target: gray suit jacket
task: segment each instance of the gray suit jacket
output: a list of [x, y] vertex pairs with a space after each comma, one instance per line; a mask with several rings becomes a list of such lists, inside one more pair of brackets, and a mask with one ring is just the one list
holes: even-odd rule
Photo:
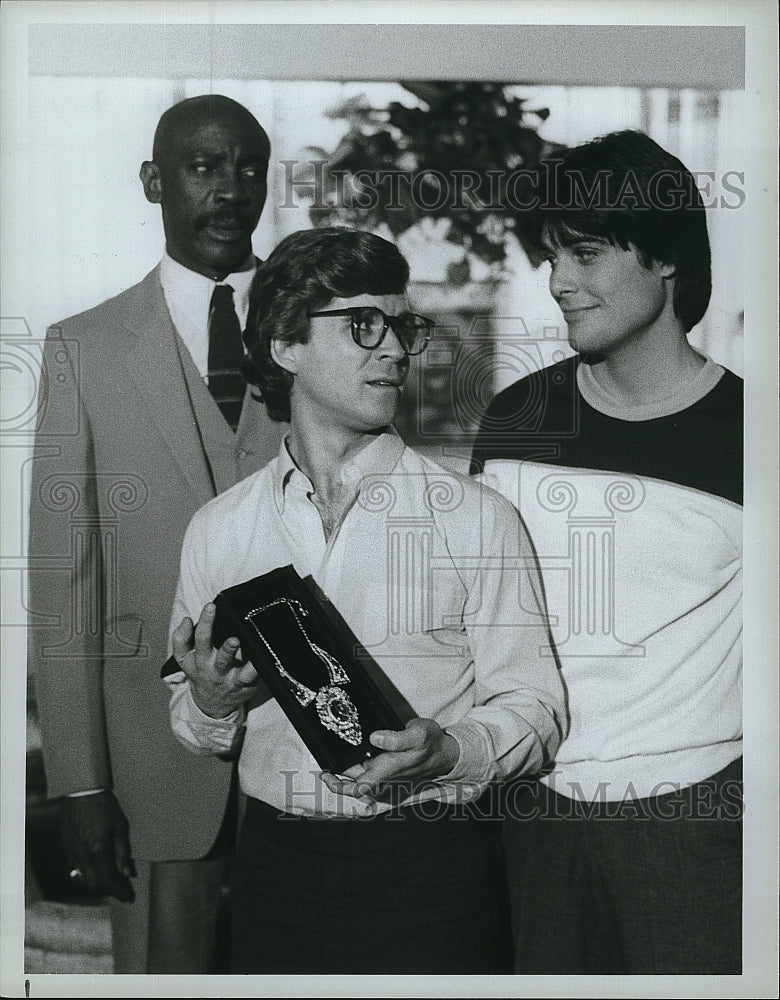
[[112, 787], [129, 821], [133, 855], [146, 860], [192, 859], [206, 855], [217, 835], [228, 796], [231, 764], [215, 758], [194, 756], [176, 742], [171, 732], [166, 690], [158, 675], [166, 656], [169, 622], [184, 531], [193, 513], [212, 497], [264, 465], [277, 451], [285, 427], [269, 421], [264, 406], [248, 392], [237, 434], [230, 430], [172, 325], [155, 268], [141, 283], [93, 309], [60, 323], [48, 332], [39, 396], [39, 418], [31, 480], [29, 567], [29, 648], [41, 725], [49, 796], [100, 787]]

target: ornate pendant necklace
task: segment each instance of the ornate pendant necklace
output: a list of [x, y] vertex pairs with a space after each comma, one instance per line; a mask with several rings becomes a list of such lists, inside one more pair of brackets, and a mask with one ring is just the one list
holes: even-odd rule
[[[306, 630], [304, 620], [307, 615], [306, 609], [295, 599], [282, 597], [251, 611], [244, 617], [252, 626], [271, 657], [278, 671], [289, 687], [299, 704], [305, 707], [314, 702], [320, 721], [324, 727], [352, 745], [358, 746], [362, 742], [363, 736], [356, 707], [345, 690], [340, 685], [348, 683], [350, 679], [343, 667], [335, 658], [311, 639]], [[327, 669], [330, 683], [322, 686], [316, 691], [310, 688], [289, 673], [264, 635], [256, 618], [269, 609], [280, 605], [289, 608], [308, 646]]]

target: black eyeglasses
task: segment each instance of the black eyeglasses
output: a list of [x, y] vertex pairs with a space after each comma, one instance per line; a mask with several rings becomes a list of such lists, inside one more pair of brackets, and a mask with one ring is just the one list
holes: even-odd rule
[[352, 337], [356, 344], [365, 349], [370, 350], [380, 346], [388, 329], [392, 328], [407, 355], [418, 355], [426, 348], [435, 325], [433, 320], [414, 313], [404, 312], [396, 316], [387, 315], [377, 307], [354, 307], [345, 309], [313, 312], [306, 314], [310, 317], [350, 316]]

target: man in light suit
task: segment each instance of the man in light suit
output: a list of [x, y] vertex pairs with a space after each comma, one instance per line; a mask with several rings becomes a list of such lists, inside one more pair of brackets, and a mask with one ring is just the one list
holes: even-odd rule
[[[30, 657], [40, 718], [49, 797], [62, 797], [63, 838], [74, 871], [92, 890], [110, 896], [115, 972], [194, 973], [214, 971], [215, 935], [234, 801], [231, 761], [193, 757], [174, 740], [159, 680], [184, 531], [193, 513], [208, 500], [262, 466], [277, 452], [281, 433], [237, 376], [249, 289], [257, 264], [250, 242], [264, 206], [270, 145], [263, 129], [244, 107], [224, 97], [212, 95], [185, 100], [164, 113], [154, 136], [153, 160], [144, 162], [139, 173], [148, 200], [161, 206], [166, 245], [161, 263], [144, 280], [96, 308], [54, 326], [48, 333], [42, 371], [35, 457], [32, 464], [29, 563]], [[227, 340], [232, 340], [232, 360], [224, 353]]]

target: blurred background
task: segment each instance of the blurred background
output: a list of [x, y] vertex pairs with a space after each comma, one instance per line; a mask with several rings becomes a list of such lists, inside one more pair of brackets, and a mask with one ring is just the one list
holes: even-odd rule
[[[137, 174], [141, 161], [151, 156], [151, 140], [160, 112], [180, 99], [213, 91], [231, 96], [252, 110], [268, 132], [272, 149], [267, 206], [255, 237], [255, 251], [263, 258], [288, 232], [333, 223], [369, 228], [397, 242], [411, 263], [413, 306], [439, 323], [436, 343], [415, 362], [399, 426], [411, 443], [459, 468], [468, 452], [477, 420], [494, 393], [534, 368], [547, 365], [569, 352], [562, 317], [547, 290], [547, 265], [533, 266], [517, 237], [517, 209], [490, 199], [489, 171], [506, 174], [534, 166], [540, 156], [622, 127], [640, 128], [680, 158], [696, 173], [707, 204], [715, 286], [710, 310], [690, 337], [699, 348], [741, 375], [742, 369], [743, 276], [742, 269], [744, 174], [740, 167], [745, 92], [735, 89], [538, 85], [533, 80], [408, 82], [45, 77], [30, 80], [30, 216], [36, 240], [27, 317], [36, 336], [50, 323], [90, 306], [136, 282], [157, 263], [163, 245], [159, 210], [145, 201]], [[395, 196], [387, 182], [352, 189], [348, 180], [359, 171], [400, 171], [417, 181], [401, 180]], [[473, 199], [457, 170], [486, 178]]]
[[[398, 427], [410, 443], [454, 468], [465, 469], [476, 424], [494, 393], [523, 375], [570, 354], [562, 317], [547, 290], [547, 265], [536, 266], [522, 248], [515, 210], [475, 208], [464, 195], [462, 209], [441, 198], [437, 170], [449, 181], [456, 171], [521, 171], [558, 146], [571, 146], [618, 128], [639, 128], [679, 157], [698, 175], [708, 209], [714, 284], [712, 305], [690, 339], [715, 360], [741, 375], [744, 302], [744, 152], [755, 140], [744, 90], [744, 34], [742, 29], [555, 26], [325, 26], [199, 25], [179, 26], [41, 24], [30, 26], [28, 76], [16, 117], [3, 191], [13, 211], [3, 247], [3, 454], [5, 477], [3, 524], [4, 635], [23, 636], [27, 461], [35, 423], [38, 346], [47, 326], [136, 284], [159, 261], [164, 242], [159, 207], [147, 204], [137, 175], [141, 162], [151, 156], [152, 136], [161, 112], [181, 99], [209, 92], [227, 94], [250, 109], [267, 130], [272, 145], [267, 206], [255, 236], [255, 252], [262, 258], [290, 231], [335, 222], [373, 229], [397, 242], [411, 263], [411, 305], [438, 322], [434, 343], [414, 363]], [[111, 971], [105, 910], [100, 901], [76, 898], [64, 875], [54, 815], [47, 806], [34, 699], [29, 693], [27, 739], [27, 971]], [[336, 192], [339, 177], [359, 169], [428, 172], [416, 192], [429, 208], [419, 212], [406, 196], [392, 209], [383, 190], [373, 208], [348, 208]]]

